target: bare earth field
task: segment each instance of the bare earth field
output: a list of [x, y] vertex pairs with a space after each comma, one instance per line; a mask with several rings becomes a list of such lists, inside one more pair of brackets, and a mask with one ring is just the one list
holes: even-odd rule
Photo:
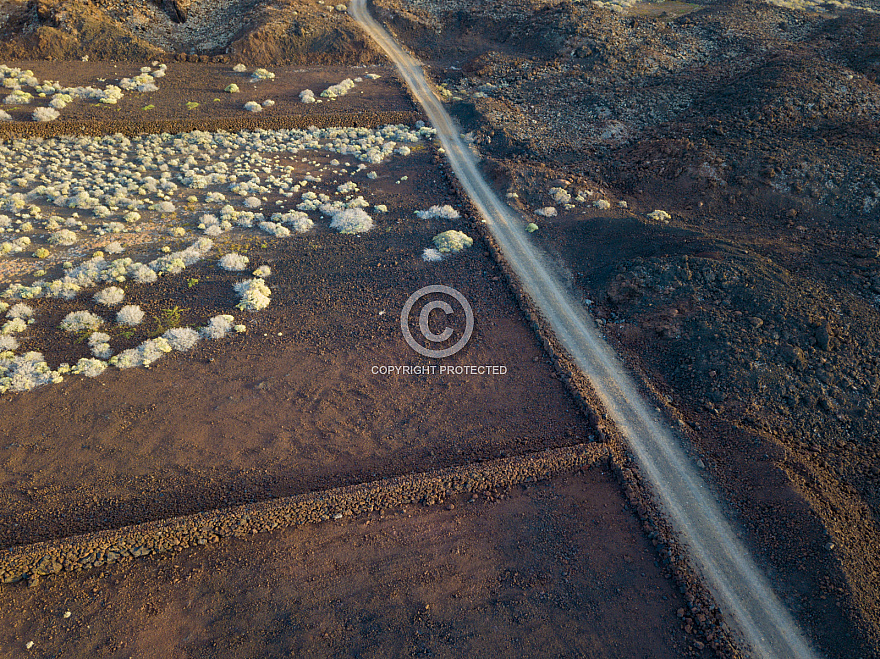
[[618, 486], [596, 467], [584, 473], [497, 493], [498, 497], [448, 500], [444, 506], [408, 506], [365, 517], [308, 526], [185, 550], [164, 558], [118, 565], [106, 573], [96, 570], [9, 591], [0, 618], [0, 648], [5, 655], [17, 656], [31, 640], [33, 656], [184, 657], [487, 656], [576, 656], [628, 658], [708, 656], [687, 647], [677, 613], [688, 605], [655, 568], [655, 554], [632, 513], [625, 510]]

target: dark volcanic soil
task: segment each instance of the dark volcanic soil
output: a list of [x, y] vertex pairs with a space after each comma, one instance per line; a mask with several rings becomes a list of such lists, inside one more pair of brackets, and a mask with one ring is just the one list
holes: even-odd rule
[[[574, 285], [593, 306], [610, 339], [685, 427], [715, 483], [774, 572], [794, 587], [811, 574], [838, 606], [810, 616], [830, 655], [853, 656], [853, 635], [871, 638], [855, 654], [874, 656], [880, 651], [878, 524], [880, 513], [880, 414], [875, 401], [880, 384], [878, 330], [880, 248], [877, 53], [880, 18], [867, 12], [810, 13], [754, 2], [707, 3], [682, 17], [678, 3], [665, 15], [636, 8], [622, 15], [588, 4], [509, 1], [465, 14], [456, 1], [379, 2], [377, 11], [406, 43], [435, 63], [435, 80], [483, 156], [486, 173], [542, 228], [532, 236], [562, 263]], [[551, 187], [564, 187], [572, 197], [569, 207], [551, 198]], [[534, 216], [534, 209], [556, 206], [557, 217]], [[669, 212], [669, 220], [647, 218], [657, 208]], [[607, 210], [592, 204], [607, 199]]]
[[308, 526], [187, 550], [157, 560], [140, 560], [116, 566], [109, 575], [96, 571], [3, 590], [6, 603], [0, 614], [0, 654], [21, 655], [30, 640], [34, 656], [171, 657], [379, 657], [425, 655], [444, 657], [479, 656], [584, 656], [620, 659], [702, 657], [681, 629], [694, 614], [654, 564], [655, 553], [633, 514], [625, 510], [618, 486], [596, 467], [583, 474], [514, 489], [469, 503], [464, 496], [434, 507], [409, 506], [366, 517]]

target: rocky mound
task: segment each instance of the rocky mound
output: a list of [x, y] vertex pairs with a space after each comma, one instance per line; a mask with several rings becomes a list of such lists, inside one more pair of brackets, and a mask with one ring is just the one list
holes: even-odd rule
[[197, 0], [90, 0], [79, 4], [59, 0], [7, 0], [0, 8], [0, 59], [43, 59], [66, 60], [84, 58], [121, 61], [166, 60], [173, 56], [198, 61], [225, 61], [230, 58], [252, 65], [307, 64], [358, 64], [380, 61], [374, 48], [347, 14], [344, 5], [318, 5], [300, 0], [222, 0], [208, 3]]

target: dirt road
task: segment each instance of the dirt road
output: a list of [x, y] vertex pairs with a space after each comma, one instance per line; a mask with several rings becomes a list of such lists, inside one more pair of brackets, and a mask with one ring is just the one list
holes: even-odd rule
[[481, 175], [474, 156], [460, 137], [459, 130], [432, 90], [418, 61], [402, 50], [394, 40], [368, 13], [364, 0], [353, 0], [348, 10], [389, 56], [426, 112], [447, 153], [452, 168], [480, 212], [521, 283], [573, 360], [588, 378], [652, 484], [658, 498], [720, 605], [757, 657], [815, 657], [814, 652], [731, 527], [681, 445], [657, 411], [652, 411], [581, 305], [568, 295], [562, 281], [528, 239], [524, 226], [528, 221], [500, 200]]

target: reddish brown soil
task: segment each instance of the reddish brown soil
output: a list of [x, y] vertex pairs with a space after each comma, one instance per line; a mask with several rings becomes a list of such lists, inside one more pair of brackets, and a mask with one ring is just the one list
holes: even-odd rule
[[[428, 148], [378, 167], [379, 179], [358, 178], [365, 196], [392, 209], [387, 215], [376, 214], [377, 228], [361, 237], [339, 235], [320, 220], [310, 234], [274, 241], [264, 234], [214, 250], [210, 261], [148, 286], [124, 284], [129, 302], [142, 305], [149, 317], [134, 336], [113, 338], [117, 350], [137, 344], [157, 329], [154, 317], [175, 306], [183, 309], [181, 323], [200, 326], [212, 315], [231, 312], [248, 325], [248, 335], [203, 344], [191, 353], [170, 356], [146, 369], [112, 370], [93, 380], [70, 377], [62, 384], [0, 399], [5, 422], [0, 443], [2, 475], [2, 544], [8, 546], [272, 496], [280, 496], [396, 474], [585, 441], [589, 427], [552, 373], [536, 340], [480, 244], [439, 263], [424, 263], [419, 256], [435, 235], [464, 221], [418, 220], [413, 213], [432, 204], [453, 201]], [[471, 301], [477, 324], [466, 348], [443, 364], [506, 365], [507, 375], [377, 375], [373, 366], [427, 364], [403, 342], [399, 312], [410, 293], [436, 282], [452, 285]], [[39, 300], [40, 322], [29, 330], [28, 349], [42, 350], [52, 365], [88, 355], [88, 347], [55, 329], [66, 312], [93, 305], [86, 295], [72, 301]], [[253, 266], [269, 263], [273, 302], [267, 310], [252, 314], [237, 312], [232, 284], [248, 275], [219, 270], [214, 259], [233, 248], [247, 252]]]
[[296, 528], [242, 540], [234, 539], [154, 560], [140, 560], [116, 566], [111, 573], [92, 572], [44, 581], [29, 589], [21, 584], [4, 591], [7, 602], [0, 613], [0, 654], [17, 655], [32, 640], [35, 656], [173, 657], [404, 656], [581, 656], [619, 658], [704, 656], [691, 650], [675, 612], [688, 606], [654, 565], [655, 554], [632, 513], [626, 511], [617, 485], [596, 467], [586, 473], [501, 493], [493, 502], [481, 497], [470, 505], [464, 497], [432, 508], [410, 506], [367, 517]]

